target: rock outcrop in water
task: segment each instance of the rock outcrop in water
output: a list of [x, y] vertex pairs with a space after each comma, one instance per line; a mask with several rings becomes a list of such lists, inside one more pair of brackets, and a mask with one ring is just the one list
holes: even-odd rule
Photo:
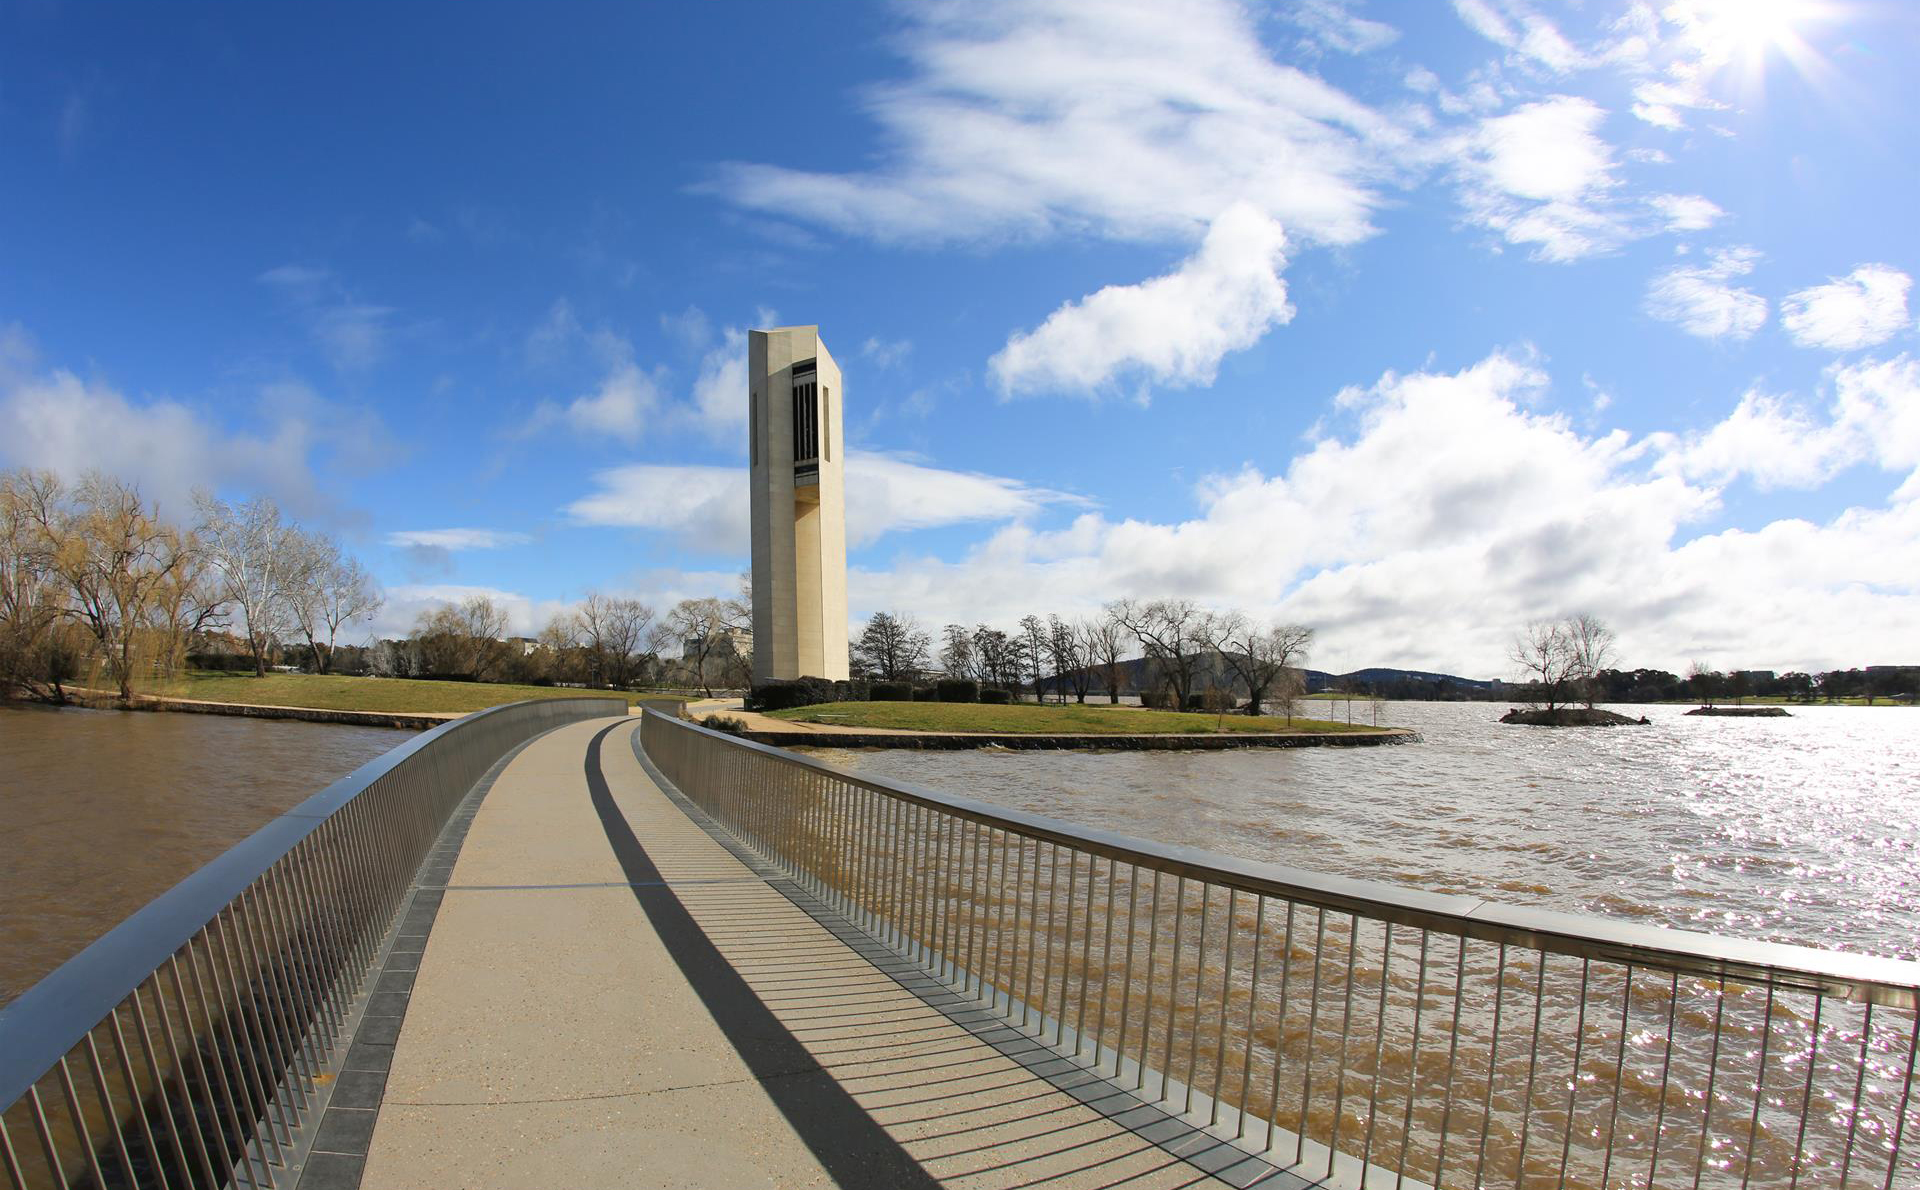
[[1550, 709], [1530, 709], [1512, 708], [1499, 721], [1506, 724], [1556, 727], [1585, 726], [1644, 725], [1651, 722], [1644, 717], [1635, 719], [1610, 711], [1594, 708], [1557, 707]]
[[1684, 712], [1689, 715], [1739, 717], [1790, 717], [1789, 712], [1782, 707], [1772, 706], [1744, 707], [1704, 706]]

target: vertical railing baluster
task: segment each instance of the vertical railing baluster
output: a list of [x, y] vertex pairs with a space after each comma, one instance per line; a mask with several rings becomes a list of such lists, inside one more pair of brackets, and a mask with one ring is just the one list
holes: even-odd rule
[[1376, 1039], [1373, 1057], [1373, 1070], [1368, 1105], [1368, 1123], [1363, 1143], [1362, 1162], [1363, 1171], [1370, 1167], [1372, 1146], [1376, 1128], [1389, 996], [1392, 952], [1393, 923], [1387, 922], [1385, 926], [1379, 996], [1376, 1018]]
[[1400, 1153], [1396, 1163], [1395, 1190], [1400, 1190], [1406, 1174], [1411, 1141], [1414, 1105], [1418, 1083], [1420, 1045], [1429, 955], [1430, 931], [1422, 927], [1414, 996], [1414, 1013], [1410, 1051], [1406, 1109], [1402, 1124]]
[[1806, 1154], [1805, 1137], [1814, 1084], [1817, 1074], [1821, 1023], [1825, 997], [1817, 995], [1814, 1001], [1814, 1013], [1810, 1031], [1807, 1073], [1804, 1085], [1789, 1190], [1796, 1190]]
[[1224, 963], [1222, 979], [1222, 990], [1216, 1034], [1215, 1068], [1209, 1119], [1210, 1127], [1218, 1121], [1225, 1060], [1226, 1034], [1233, 968], [1234, 944], [1237, 927], [1237, 888], [1229, 887], [1224, 948]]
[[1328, 1146], [1327, 1177], [1332, 1177], [1338, 1153], [1338, 1140], [1343, 1118], [1344, 1093], [1348, 1063], [1347, 1058], [1352, 1012], [1355, 969], [1358, 949], [1359, 917], [1355, 914], [1350, 916], [1350, 925], [1340, 1046], [1337, 1057], [1336, 1093], [1330, 1142]]
[[1207, 925], [1211, 898], [1211, 885], [1204, 880], [1200, 882], [1201, 912], [1197, 932], [1192, 1021], [1189, 1033], [1189, 1057], [1183, 1114], [1191, 1113], [1195, 1086], [1198, 1081], [1197, 1062], [1200, 1035], [1202, 1031], [1202, 998], [1208, 937]]
[[[1236, 1104], [1239, 1111], [1234, 1140], [1239, 1141], [1245, 1138], [1246, 1122], [1250, 1110], [1249, 1093], [1252, 1069], [1252, 1053], [1260, 998], [1262, 955], [1261, 944], [1264, 934], [1264, 922], [1268, 897], [1263, 894], [1256, 894], [1256, 920], [1251, 946], [1253, 955], [1250, 976], [1248, 1007], [1242, 1057], [1242, 1077]], [[1278, 1049], [1276, 1044], [1275, 1059], [1276, 1067], [1278, 1062]]]
[[1487, 1080], [1483, 1105], [1482, 1121], [1474, 1181], [1476, 1187], [1484, 1185], [1484, 1171], [1488, 1142], [1493, 1129], [1492, 1104], [1495, 1084], [1498, 1078], [1498, 1047], [1504, 995], [1507, 943], [1500, 942], [1495, 977], [1495, 993], [1491, 1035], [1489, 1040]]
[[1515, 1189], [1521, 1190], [1525, 1183], [1527, 1151], [1530, 1130], [1536, 1074], [1541, 1043], [1541, 1027], [1544, 1008], [1547, 955], [1544, 951], [1538, 954], [1535, 996], [1535, 1009], [1528, 1054], [1528, 1069], [1524, 1092], [1521, 1102], [1521, 1127], [1518, 1155], [1515, 1168]]

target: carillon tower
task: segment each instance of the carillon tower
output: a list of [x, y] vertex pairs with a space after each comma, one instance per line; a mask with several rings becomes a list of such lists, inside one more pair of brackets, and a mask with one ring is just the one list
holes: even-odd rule
[[753, 676], [755, 682], [809, 676], [840, 680], [848, 678], [844, 489], [843, 392], [840, 372], [813, 325], [749, 332], [749, 416], [752, 532]]

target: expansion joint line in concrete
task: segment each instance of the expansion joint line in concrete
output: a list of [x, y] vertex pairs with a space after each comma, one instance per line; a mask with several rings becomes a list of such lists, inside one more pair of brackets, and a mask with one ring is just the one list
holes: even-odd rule
[[727, 830], [681, 792], [651, 761], [643, 749], [638, 724], [630, 733], [630, 746], [641, 768], [667, 798], [721, 847], [857, 955], [913, 996], [1039, 1080], [1200, 1173], [1230, 1185], [1275, 1190], [1308, 1190], [1315, 1185], [1191, 1124], [1082, 1065], [966, 997], [961, 996], [913, 960], [820, 899]]

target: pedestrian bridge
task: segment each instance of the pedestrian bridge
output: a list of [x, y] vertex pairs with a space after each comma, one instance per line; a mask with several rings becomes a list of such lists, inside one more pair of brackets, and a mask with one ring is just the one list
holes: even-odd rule
[[660, 715], [604, 718], [605, 700], [565, 699], [496, 708], [428, 732], [317, 795], [169, 892], [0, 1012], [0, 1159], [13, 1186], [594, 1187], [1725, 1186], [1920, 1187], [1920, 1147], [1910, 1143], [1920, 964], [1668, 931], [1347, 880], [1134, 840], [902, 784], [872, 780]]

